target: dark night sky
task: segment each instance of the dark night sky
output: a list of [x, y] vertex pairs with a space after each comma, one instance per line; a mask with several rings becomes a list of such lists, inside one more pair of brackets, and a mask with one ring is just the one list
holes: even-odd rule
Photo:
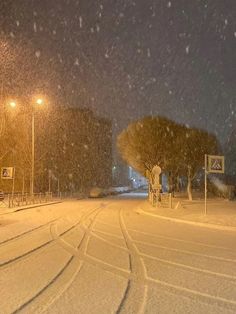
[[[88, 106], [100, 114], [111, 117], [114, 122], [115, 133], [127, 125], [130, 121], [149, 114], [162, 114], [179, 122], [204, 128], [217, 133], [223, 141], [229, 133], [236, 116], [236, 70], [235, 54], [236, 32], [236, 0], [230, 0], [102, 0], [98, 1], [84, 0], [79, 1], [73, 0], [0, 0], [1, 38], [20, 51], [26, 49], [31, 52], [27, 58], [28, 67], [25, 71], [32, 73], [31, 68], [39, 69], [29, 85], [23, 77], [18, 84], [18, 93], [24, 93], [24, 83], [32, 89], [37, 87], [36, 77], [41, 83], [40, 87], [50, 94], [53, 101], [79, 106]], [[14, 84], [14, 79], [9, 86]]]

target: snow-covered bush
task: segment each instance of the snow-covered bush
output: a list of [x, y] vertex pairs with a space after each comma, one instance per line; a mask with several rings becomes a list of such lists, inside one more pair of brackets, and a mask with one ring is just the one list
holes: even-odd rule
[[214, 177], [210, 177], [210, 181], [208, 185], [208, 191], [212, 193], [217, 196], [226, 198], [231, 200], [232, 199], [235, 197], [235, 187], [230, 185], [227, 185], [221, 180], [217, 177], [213, 176]]

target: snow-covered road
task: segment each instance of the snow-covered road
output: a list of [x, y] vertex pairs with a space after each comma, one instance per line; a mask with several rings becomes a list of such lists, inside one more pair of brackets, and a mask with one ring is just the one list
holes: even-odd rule
[[71, 201], [0, 216], [0, 287], [1, 295], [0, 314], [15, 313], [99, 313], [229, 313], [236, 313], [236, 233], [208, 229], [165, 221], [143, 215], [136, 212], [143, 200], [137, 195], [127, 195], [109, 199]]

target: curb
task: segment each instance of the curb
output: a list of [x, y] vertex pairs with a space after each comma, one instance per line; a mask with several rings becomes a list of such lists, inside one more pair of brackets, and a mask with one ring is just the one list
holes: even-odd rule
[[17, 208], [13, 208], [13, 209], [3, 213], [0, 213], [0, 215], [5, 215], [17, 212], [22, 211], [29, 209], [45, 206], [61, 203], [63, 202], [61, 201], [54, 201], [54, 202], [39, 204], [34, 204], [27, 206], [29, 207]]
[[211, 229], [226, 231], [236, 232], [236, 227], [230, 226], [221, 225], [206, 223], [204, 223], [192, 221], [181, 219], [163, 216], [155, 214], [149, 213], [141, 208], [138, 208], [140, 209], [136, 211], [137, 213], [145, 215], [154, 217], [156, 218], [179, 223], [184, 223], [190, 225], [198, 226], [199, 227], [203, 227]]

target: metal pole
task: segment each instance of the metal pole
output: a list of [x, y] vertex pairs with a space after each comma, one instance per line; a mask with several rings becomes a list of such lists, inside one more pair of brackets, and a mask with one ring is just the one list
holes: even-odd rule
[[49, 170], [48, 174], [49, 178], [48, 176], [49, 180], [48, 192], [50, 193], [51, 191], [51, 170]]
[[15, 166], [13, 169], [13, 173], [12, 186], [12, 200], [14, 197], [15, 183]]
[[60, 182], [58, 177], [58, 198], [60, 195]]
[[32, 109], [32, 163], [31, 167], [32, 165], [31, 172], [31, 193], [32, 197], [34, 193], [34, 168], [35, 164], [34, 166], [35, 160], [35, 131], [34, 114], [34, 109]]
[[22, 195], [24, 195], [25, 191], [25, 173], [23, 169], [23, 173], [22, 186]]
[[207, 215], [207, 157], [208, 157], [206, 153], [205, 155], [205, 215]]

